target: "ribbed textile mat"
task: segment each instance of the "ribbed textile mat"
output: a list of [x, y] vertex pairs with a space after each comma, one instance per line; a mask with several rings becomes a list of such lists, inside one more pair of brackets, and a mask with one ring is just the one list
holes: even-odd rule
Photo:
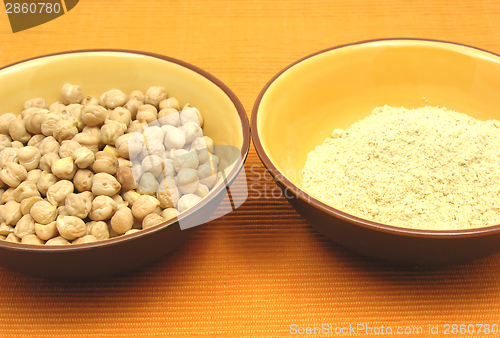
[[[141, 337], [164, 336], [191, 337], [296, 337], [300, 328], [332, 328], [334, 334], [305, 334], [301, 336], [389, 336], [388, 327], [396, 334], [400, 327], [409, 337], [446, 336], [495, 336], [493, 324], [500, 325], [500, 256], [496, 255], [470, 264], [439, 268], [400, 267], [357, 255], [324, 238], [303, 220], [283, 198], [265, 198], [264, 193], [278, 195], [275, 184], [265, 172], [252, 146], [246, 167], [250, 197], [238, 210], [202, 227], [186, 245], [151, 265], [124, 275], [92, 282], [66, 283], [34, 279], [0, 269], [0, 337]], [[0, 66], [30, 57], [64, 50], [94, 48], [125, 48], [160, 53], [190, 62], [210, 72], [227, 84], [241, 100], [249, 115], [258, 92], [274, 74], [294, 60], [327, 47], [367, 39], [389, 37], [414, 37], [450, 40], [500, 52], [500, 7], [496, 1], [452, 0], [392, 1], [364, 0], [344, 1], [248, 0], [182, 1], [82, 0], [71, 12], [51, 22], [23, 32], [11, 34], [6, 14], [0, 13]], [[460, 324], [473, 324], [474, 334], [460, 334]], [[373, 332], [344, 330], [350, 326], [370, 326]], [[438, 324], [439, 334], [428, 334]], [[484, 323], [490, 325], [490, 333], [486, 334]], [[444, 335], [447, 323], [450, 335]]]

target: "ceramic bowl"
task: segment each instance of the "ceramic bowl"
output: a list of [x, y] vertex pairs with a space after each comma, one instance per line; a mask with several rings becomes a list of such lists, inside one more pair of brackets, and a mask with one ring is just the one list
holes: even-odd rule
[[[110, 89], [117, 88], [127, 93], [136, 90], [146, 91], [152, 85], [165, 87], [169, 95], [177, 98], [181, 104], [189, 103], [200, 109], [204, 117], [204, 134], [211, 137], [217, 145], [225, 145], [237, 150], [234, 155], [230, 166], [226, 171], [225, 180], [221, 180], [204, 199], [192, 208], [180, 214], [178, 218], [127, 236], [122, 236], [94, 243], [53, 247], [38, 245], [27, 245], [0, 241], [0, 266], [25, 274], [44, 278], [74, 280], [90, 279], [113, 275], [146, 265], [182, 245], [198, 228], [191, 225], [206, 223], [227, 194], [226, 188], [233, 182], [243, 167], [249, 149], [250, 135], [249, 124], [244, 108], [233, 92], [219, 80], [205, 71], [185, 62], [168, 57], [149, 53], [118, 50], [73, 51], [38, 57], [0, 68], [0, 113], [21, 112], [24, 101], [34, 97], [43, 97], [50, 103], [60, 99], [60, 89], [65, 82], [81, 85], [85, 95], [97, 96]], [[179, 223], [190, 226], [181, 227]]]
[[340, 46], [318, 52], [295, 62], [275, 75], [262, 90], [255, 103], [251, 120], [251, 125], [255, 147], [262, 161], [279, 185], [290, 203], [310, 224], [327, 237], [342, 245], [359, 253], [405, 264], [440, 265], [466, 262], [500, 252], [500, 225], [470, 229], [447, 231], [414, 229], [391, 226], [359, 218], [328, 205], [303, 190], [299, 173], [306, 163], [307, 154], [329, 137], [333, 129], [347, 127], [370, 114], [375, 107], [387, 105], [414, 108], [425, 106], [443, 106], [472, 116], [481, 120], [500, 119], [500, 56], [475, 48], [449, 42], [406, 39], [390, 39], [363, 42]]

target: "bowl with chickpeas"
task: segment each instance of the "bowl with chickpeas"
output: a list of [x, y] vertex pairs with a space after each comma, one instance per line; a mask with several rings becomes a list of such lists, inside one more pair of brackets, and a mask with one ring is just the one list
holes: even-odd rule
[[142, 267], [179, 247], [193, 235], [197, 227], [217, 217], [214, 213], [228, 197], [228, 190], [243, 168], [249, 148], [250, 132], [245, 110], [233, 92], [219, 80], [195, 66], [169, 57], [142, 52], [115, 50], [91, 50], [66, 52], [33, 58], [0, 68], [0, 254], [2, 267], [25, 274], [42, 278], [72, 280], [92, 279], [114, 275]]

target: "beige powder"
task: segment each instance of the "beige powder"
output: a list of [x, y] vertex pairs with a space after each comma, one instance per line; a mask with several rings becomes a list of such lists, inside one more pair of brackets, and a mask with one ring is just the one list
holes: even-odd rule
[[386, 106], [376, 109], [364, 119], [355, 123], [343, 132], [336, 129], [330, 138], [310, 152], [303, 171], [303, 187], [313, 196], [336, 208], [359, 217], [386, 224], [404, 227], [444, 230], [477, 227], [500, 224], [500, 122], [496, 120], [480, 121], [464, 114], [442, 108], [426, 107], [411, 110]]

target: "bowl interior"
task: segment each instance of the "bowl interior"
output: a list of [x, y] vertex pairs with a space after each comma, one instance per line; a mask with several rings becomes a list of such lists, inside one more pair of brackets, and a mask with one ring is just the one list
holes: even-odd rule
[[386, 105], [414, 108], [428, 105], [446, 107], [469, 115], [481, 120], [500, 119], [500, 57], [484, 51], [460, 45], [431, 41], [409, 40], [386, 40], [351, 45], [326, 51], [300, 61], [277, 76], [264, 93], [257, 108], [256, 123], [258, 136], [254, 136], [261, 144], [266, 155], [283, 176], [297, 186], [301, 187], [300, 172], [306, 162], [307, 154], [329, 137], [333, 129], [344, 128], [370, 114], [375, 107]]
[[200, 109], [204, 118], [204, 133], [212, 138], [216, 144], [230, 145], [241, 149], [243, 144], [243, 135], [241, 119], [234, 104], [224, 91], [214, 83], [195, 71], [173, 62], [145, 55], [131, 53], [110, 51], [108, 52], [78, 52], [39, 58], [25, 62], [0, 70], [0, 114], [9, 112], [20, 113], [25, 100], [35, 97], [44, 97], [49, 104], [60, 99], [60, 89], [65, 82], [81, 85], [84, 95], [91, 95], [98, 98], [105, 91], [116, 88], [128, 93], [134, 90], [146, 91], [150, 85], [166, 87], [168, 95], [176, 97], [182, 105], [188, 103]]

